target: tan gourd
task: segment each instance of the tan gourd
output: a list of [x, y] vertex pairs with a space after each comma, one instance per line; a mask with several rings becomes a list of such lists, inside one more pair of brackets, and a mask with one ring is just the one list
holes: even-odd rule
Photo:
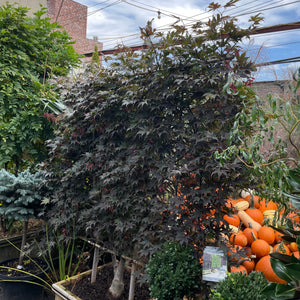
[[241, 201], [237, 203], [234, 205], [234, 209], [238, 211], [243, 210], [243, 211], [249, 208], [249, 202], [245, 200], [246, 201]]
[[263, 212], [263, 216], [264, 216], [266, 222], [273, 225], [274, 219], [277, 211], [275, 210], [267, 210]]
[[241, 210], [242, 211], [238, 211], [237, 214], [244, 225], [249, 228], [253, 228], [258, 232], [259, 230], [262, 226], [257, 222], [250, 217], [246, 212]]
[[231, 231], [231, 232], [236, 233], [240, 232], [239, 231], [239, 228], [233, 225], [229, 225], [229, 227]]

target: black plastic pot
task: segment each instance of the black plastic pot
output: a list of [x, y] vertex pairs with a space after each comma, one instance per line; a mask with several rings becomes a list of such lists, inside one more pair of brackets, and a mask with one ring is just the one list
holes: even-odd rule
[[[43, 281], [40, 280], [36, 277], [24, 274], [24, 276], [17, 276], [13, 277], [2, 274], [0, 274], [0, 300], [38, 300], [49, 299], [45, 291], [43, 286], [37, 285], [39, 284], [43, 285]], [[34, 275], [42, 279], [45, 278], [45, 274], [41, 271], [39, 273]], [[4, 265], [9, 262], [17, 260], [15, 259], [11, 259], [0, 263], [0, 265]]]

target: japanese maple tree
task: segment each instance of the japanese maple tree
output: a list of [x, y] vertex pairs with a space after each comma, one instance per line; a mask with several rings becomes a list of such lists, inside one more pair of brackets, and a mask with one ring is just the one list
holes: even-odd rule
[[[136, 53], [123, 49], [108, 69], [100, 69], [98, 74], [93, 73], [83, 77], [70, 88], [65, 100], [70, 110], [60, 121], [55, 138], [49, 144], [51, 156], [45, 163], [49, 186], [54, 187], [50, 195], [51, 201], [46, 213], [50, 221], [57, 227], [66, 227], [74, 218], [81, 233], [102, 243], [119, 254], [126, 254], [137, 258], [146, 257], [158, 249], [165, 240], [175, 240], [183, 244], [191, 244], [200, 252], [212, 237], [217, 241], [221, 234], [227, 232], [227, 227], [223, 222], [221, 209], [224, 205], [224, 200], [233, 187], [242, 180], [243, 166], [239, 161], [228, 161], [223, 165], [214, 158], [214, 153], [226, 148], [234, 117], [255, 96], [246, 88], [254, 65], [240, 49], [239, 42], [250, 34], [251, 30], [260, 23], [260, 17], [251, 18], [249, 29], [239, 29], [234, 19], [220, 13], [221, 7], [213, 2], [209, 7], [212, 15], [208, 21], [195, 23], [189, 30], [183, 26], [174, 25], [172, 30], [166, 34], [158, 32], [149, 23], [141, 31], [142, 38], [153, 41], [150, 49]], [[122, 274], [125, 261], [121, 258], [109, 293], [116, 297], [123, 291]], [[226, 92], [231, 82], [237, 82], [238, 92], [234, 93]], [[229, 7], [238, 1], [229, 1], [224, 7]]]

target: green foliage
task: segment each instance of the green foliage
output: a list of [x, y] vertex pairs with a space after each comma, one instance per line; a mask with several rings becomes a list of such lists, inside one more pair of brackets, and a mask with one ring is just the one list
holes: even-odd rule
[[24, 170], [33, 160], [38, 162], [44, 159], [46, 152], [44, 142], [52, 136], [53, 126], [44, 116], [44, 112], [49, 113], [49, 108], [57, 97], [52, 85], [48, 80], [51, 76], [66, 75], [72, 66], [77, 66], [79, 55], [75, 53], [70, 42], [70, 38], [65, 31], [57, 31], [59, 25], [50, 22], [48, 18], [44, 18], [45, 8], [38, 12], [31, 18], [26, 16], [28, 10], [23, 7], [16, 7], [9, 4], [0, 7], [0, 50], [1, 54], [0, 67], [0, 134], [1, 138], [0, 149], [0, 166], [11, 169], [16, 172]]
[[[231, 145], [222, 153], [216, 153], [216, 157], [222, 161], [236, 157], [247, 166], [249, 173], [249, 182], [247, 188], [255, 188], [264, 197], [270, 198], [287, 208], [289, 194], [293, 193], [293, 187], [290, 179], [293, 177], [295, 181], [295, 169], [299, 168], [300, 158], [299, 138], [300, 128], [300, 104], [298, 95], [300, 84], [300, 70], [295, 75], [289, 87], [289, 93], [282, 98], [269, 94], [268, 102], [258, 99], [238, 113], [231, 132], [230, 139]], [[231, 93], [232, 91], [228, 85], [227, 92]]]
[[265, 296], [261, 293], [268, 284], [268, 282], [264, 277], [263, 273], [254, 271], [247, 275], [241, 272], [235, 273], [229, 273], [226, 278], [222, 281], [218, 282], [215, 288], [211, 292], [209, 299], [212, 300], [233, 300], [237, 299], [252, 300], [259, 300], [270, 299]]
[[160, 251], [156, 252], [150, 259], [146, 267], [146, 271], [149, 278], [148, 280], [151, 296], [160, 300], [181, 300], [185, 296], [194, 296], [201, 283], [201, 267], [194, 255], [194, 249], [174, 242], [167, 242]]
[[96, 66], [100, 66], [100, 62], [99, 53], [97, 45], [95, 45], [94, 51], [92, 55], [92, 63], [94, 63], [98, 65]]
[[[47, 265], [48, 267], [54, 282], [61, 281], [73, 276], [77, 273], [79, 266], [84, 264], [88, 256], [84, 251], [84, 244], [80, 250], [76, 244], [77, 240], [75, 234], [75, 221], [73, 223], [72, 231], [69, 236], [67, 231], [65, 230], [61, 233], [50, 229], [46, 225], [45, 231], [45, 235], [38, 244], [36, 240], [36, 244], [39, 251], [39, 256], [41, 256]], [[56, 261], [58, 259], [58, 267]]]
[[0, 200], [1, 204], [0, 209], [0, 214], [9, 219], [25, 221], [31, 218], [36, 218], [38, 213], [41, 209], [41, 205], [42, 197], [39, 188], [43, 180], [43, 178], [40, 172], [33, 174], [27, 170], [18, 174], [18, 177], [5, 170], [1, 168], [0, 173]]
[[[146, 256], [154, 252], [167, 240], [176, 240], [183, 244], [195, 245], [201, 251], [209, 238], [217, 238], [229, 228], [223, 222], [221, 208], [226, 197], [242, 179], [243, 164], [233, 160], [223, 165], [214, 158], [214, 152], [228, 147], [229, 135], [236, 114], [252, 99], [253, 95], [247, 86], [253, 65], [237, 45], [244, 34], [229, 36], [233, 26], [238, 32], [235, 19], [212, 16], [213, 21], [194, 24], [192, 32], [183, 27], [175, 25], [171, 31], [165, 35], [151, 28], [151, 23], [141, 32], [144, 37], [160, 41], [148, 50], [134, 53], [125, 49], [119, 55], [109, 69], [100, 69], [98, 73], [87, 73], [68, 89], [65, 100], [70, 111], [64, 115], [58, 125], [56, 138], [49, 142], [50, 156], [45, 165], [48, 181], [50, 202], [44, 214], [55, 227], [64, 226], [76, 219], [82, 234], [98, 239], [117, 253], [131, 255], [136, 251], [141, 256]], [[240, 80], [240, 94], [222, 92], [230, 76]], [[214, 217], [207, 217], [213, 208], [215, 212]], [[211, 39], [216, 30], [217, 36]]]
[[283, 194], [288, 197], [289, 200], [292, 206], [296, 208], [298, 210], [300, 210], [300, 167], [297, 168], [289, 170], [286, 179], [289, 186], [289, 192], [284, 192]]
[[[287, 282], [287, 284], [273, 283], [269, 283], [267, 287], [264, 289], [263, 293], [271, 299], [300, 299], [300, 259], [295, 257], [293, 253], [291, 256], [274, 252], [269, 255], [271, 256], [270, 260], [272, 268], [276, 275]], [[283, 233], [282, 240], [289, 243], [296, 242], [297, 244], [298, 252], [300, 249], [300, 230], [294, 230], [293, 228], [281, 229], [279, 227], [278, 231]]]

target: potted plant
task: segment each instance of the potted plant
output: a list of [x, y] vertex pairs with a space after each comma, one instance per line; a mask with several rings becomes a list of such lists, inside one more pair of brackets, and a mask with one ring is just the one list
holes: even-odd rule
[[[2, 168], [0, 171], [0, 200], [2, 204], [0, 208], [0, 214], [8, 218], [22, 221], [23, 227], [22, 240], [18, 258], [11, 259], [1, 262], [0, 270], [1, 292], [5, 293], [4, 297], [9, 297], [13, 295], [12, 293], [23, 293], [28, 294], [24, 290], [28, 285], [24, 284], [25, 281], [36, 281], [36, 278], [29, 276], [23, 272], [31, 273], [37, 275], [41, 275], [42, 273], [40, 269], [36, 269], [36, 264], [29, 258], [24, 259], [26, 242], [27, 238], [28, 222], [29, 218], [36, 218], [39, 211], [40, 211], [42, 198], [39, 188], [43, 180], [41, 173], [39, 172], [32, 174], [27, 170], [18, 174], [18, 177]], [[14, 283], [8, 281], [13, 281], [15, 280], [22, 281], [16, 287]], [[40, 261], [39, 263], [43, 269], [47, 266]], [[17, 292], [18, 287], [22, 290]], [[36, 270], [39, 273], [35, 274]], [[15, 287], [11, 288], [13, 284]], [[41, 294], [41, 289], [39, 291]]]
[[[195, 246], [198, 252], [202, 250], [208, 238], [217, 238], [229, 228], [223, 223], [221, 207], [233, 185], [240, 180], [243, 165], [232, 161], [223, 166], [212, 156], [216, 149], [224, 149], [228, 144], [228, 136], [234, 117], [251, 97], [246, 86], [252, 65], [246, 56], [241, 54], [237, 43], [258, 24], [260, 19], [254, 16], [248, 30], [239, 30], [233, 18], [214, 16], [207, 24], [195, 23], [194, 33], [202, 33], [197, 39], [183, 27], [177, 25], [165, 36], [155, 31], [150, 22], [140, 31], [144, 39], [160, 38], [159, 46], [154, 45], [148, 50], [136, 55], [127, 51], [122, 52], [111, 68], [85, 74], [69, 88], [64, 100], [70, 110], [59, 122], [55, 138], [49, 141], [50, 157], [45, 163], [50, 201], [45, 213], [47, 220], [59, 228], [67, 228], [75, 218], [79, 234], [113, 251], [114, 275], [107, 297], [119, 298], [124, 288], [123, 277], [125, 267], [124, 255], [140, 261], [145, 261], [167, 240], [176, 240], [183, 244]], [[243, 94], [243, 98], [238, 94], [222, 93], [231, 73], [240, 78], [239, 87]], [[212, 3], [208, 9], [216, 11], [221, 7]], [[233, 1], [229, 1], [225, 7], [233, 6]]]

